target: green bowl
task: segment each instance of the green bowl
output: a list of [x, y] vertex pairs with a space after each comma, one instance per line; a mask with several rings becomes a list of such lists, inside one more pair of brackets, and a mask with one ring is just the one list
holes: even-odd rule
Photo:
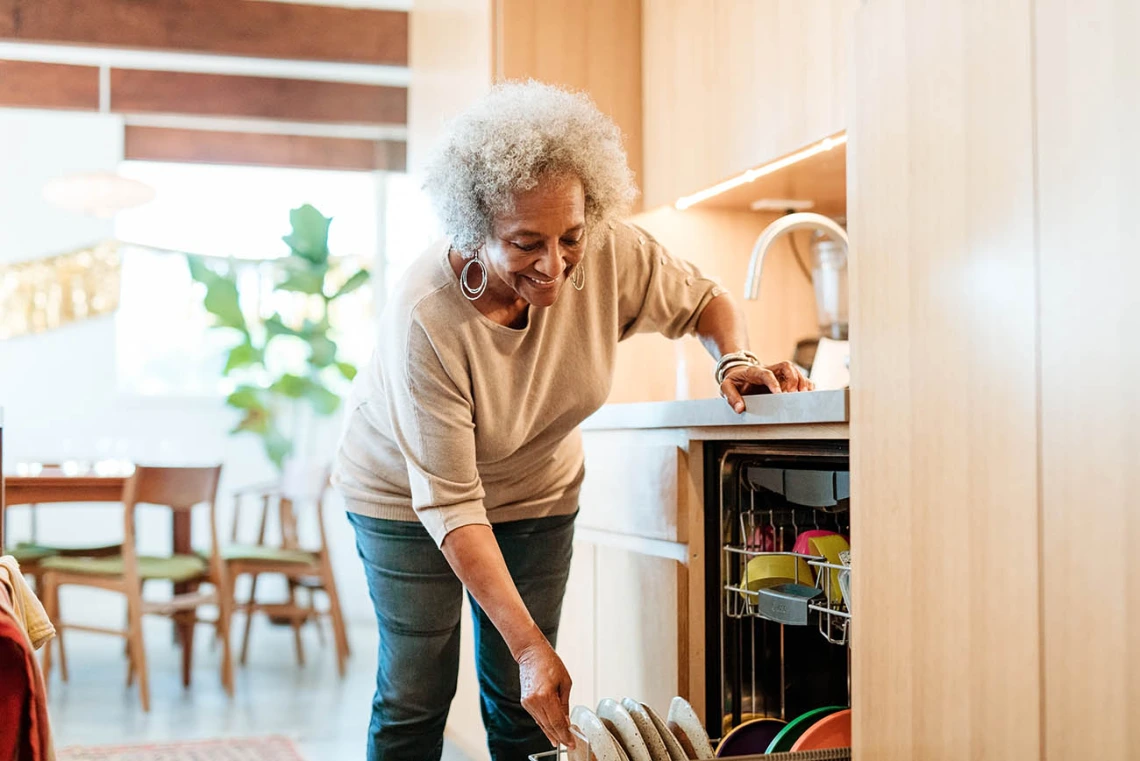
[[811, 726], [821, 719], [829, 715], [846, 709], [846, 706], [828, 706], [809, 711], [790, 721], [775, 737], [767, 749], [766, 754], [790, 752], [792, 747], [802, 734], [808, 730]]

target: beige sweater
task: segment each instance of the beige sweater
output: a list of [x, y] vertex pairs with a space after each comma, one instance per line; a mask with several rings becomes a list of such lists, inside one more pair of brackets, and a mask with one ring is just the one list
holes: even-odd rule
[[358, 374], [349, 402], [334, 477], [350, 511], [378, 518], [421, 522], [439, 545], [447, 533], [462, 526], [568, 514], [575, 510], [584, 471], [579, 424], [602, 405], [610, 392], [618, 341], [638, 332], [658, 332], [673, 339], [694, 331], [704, 305], [723, 291], [689, 264], [672, 257], [648, 234], [631, 225], [615, 224], [594, 233], [606, 239], [587, 254], [585, 287], [579, 292], [567, 283], [552, 308], [531, 308], [527, 326], [515, 330], [490, 321], [463, 297], [448, 260], [449, 242], [433, 245], [414, 262], [385, 307], [373, 360]]

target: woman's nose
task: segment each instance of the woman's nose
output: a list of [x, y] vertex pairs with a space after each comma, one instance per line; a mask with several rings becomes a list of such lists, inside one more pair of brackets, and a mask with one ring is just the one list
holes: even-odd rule
[[543, 256], [535, 263], [535, 269], [548, 278], [555, 278], [564, 268], [565, 264], [557, 243], [547, 246], [544, 250]]

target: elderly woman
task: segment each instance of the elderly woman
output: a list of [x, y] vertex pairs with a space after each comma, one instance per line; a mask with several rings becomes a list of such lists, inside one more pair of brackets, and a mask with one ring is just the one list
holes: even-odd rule
[[520, 761], [549, 743], [574, 743], [567, 725], [571, 678], [554, 648], [571, 556], [573, 525], [585, 467], [578, 425], [605, 402], [611, 386], [619, 341], [647, 330], [673, 338], [695, 333], [718, 361], [716, 375], [728, 404], [741, 413], [744, 393], [804, 391], [811, 384], [787, 362], [765, 367], [749, 352], [744, 320], [726, 293], [692, 266], [672, 256], [647, 233], [620, 220], [636, 192], [616, 127], [583, 96], [534, 82], [499, 86], [453, 123], [427, 173], [425, 186], [449, 238], [429, 248], [411, 266], [387, 305], [373, 362], [357, 379], [338, 456], [336, 480], [347, 501], [380, 630], [379, 660], [367, 758], [387, 761], [440, 759], [445, 721], [456, 688], [462, 594], [465, 587], [471, 603], [482, 715], [495, 761]]

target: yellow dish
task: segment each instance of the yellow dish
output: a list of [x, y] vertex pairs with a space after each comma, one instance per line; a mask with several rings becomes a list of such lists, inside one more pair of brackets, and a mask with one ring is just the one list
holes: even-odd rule
[[809, 586], [814, 585], [814, 578], [810, 567], [804, 558], [785, 553], [760, 554], [748, 560], [741, 586], [752, 592], [785, 583], [797, 583]]
[[[808, 543], [812, 554], [825, 558], [829, 564], [841, 565], [840, 552], [850, 550], [848, 542], [841, 536], [836, 534], [811, 537]], [[830, 583], [824, 582], [819, 585], [827, 591], [829, 603], [836, 604], [842, 600], [842, 596], [838, 578], [840, 573], [839, 569], [830, 569]]]

